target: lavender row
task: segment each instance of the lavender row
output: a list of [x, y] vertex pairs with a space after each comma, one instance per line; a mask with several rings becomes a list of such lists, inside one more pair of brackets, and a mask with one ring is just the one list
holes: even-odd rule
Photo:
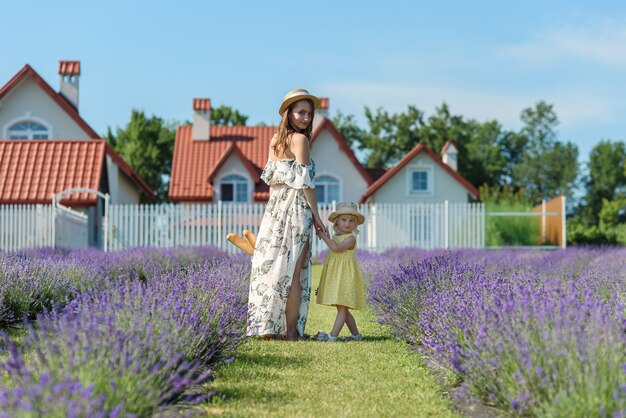
[[414, 251], [415, 261], [406, 261], [413, 250], [404, 250], [404, 262], [390, 267], [378, 262], [364, 262], [365, 275], [371, 277], [370, 300], [380, 322], [388, 326], [396, 336], [421, 347], [431, 361], [454, 372], [476, 396], [513, 414], [536, 416], [624, 416], [626, 412], [626, 322], [624, 318], [624, 292], [626, 277], [626, 249], [570, 249], [565, 251], [542, 252], [513, 250], [493, 251], [464, 250], [425, 255], [423, 251]]
[[56, 308], [47, 314], [38, 315], [35, 327], [30, 328], [21, 348], [17, 348], [4, 336], [8, 351], [1, 365], [5, 375], [0, 394], [0, 416], [150, 416], [180, 399], [200, 401], [205, 391], [201, 390], [196, 394], [190, 393], [191, 389], [208, 381], [215, 366], [229, 360], [244, 337], [249, 257], [225, 257], [202, 264], [191, 264], [177, 270], [161, 269], [161, 273], [149, 275], [140, 280], [129, 280], [125, 277], [117, 277], [106, 282], [100, 290], [86, 289], [62, 308]]
[[50, 249], [27, 250], [11, 254], [0, 254], [0, 329], [23, 322], [23, 318], [34, 319], [37, 314], [55, 306], [63, 306], [78, 294], [87, 289], [94, 290], [103, 288], [109, 280], [117, 279], [144, 280], [148, 277], [162, 274], [168, 271], [175, 271], [203, 260], [225, 258], [225, 253], [215, 247], [161, 250], [153, 249], [137, 249], [108, 253], [95, 250], [78, 250], [69, 252]]

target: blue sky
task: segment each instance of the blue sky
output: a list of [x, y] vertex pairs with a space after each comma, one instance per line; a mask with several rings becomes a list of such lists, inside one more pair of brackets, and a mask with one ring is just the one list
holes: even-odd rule
[[444, 100], [453, 113], [483, 121], [497, 118], [507, 130], [520, 128], [520, 112], [540, 100], [553, 104], [560, 121], [558, 139], [578, 144], [581, 162], [587, 161], [590, 149], [601, 139], [626, 140], [626, 6], [623, 2], [553, 1], [440, 1], [287, 1], [149, 1], [65, 2], [0, 0], [0, 84], [4, 84], [27, 63], [58, 90], [58, 60], [81, 60], [79, 112], [98, 133], [127, 124], [133, 107], [174, 122], [191, 119], [193, 97], [210, 97], [213, 106], [228, 105], [249, 116], [249, 123], [278, 124], [277, 108], [284, 93], [295, 88], [306, 88], [315, 94], [330, 98], [330, 113], [354, 114], [364, 126], [364, 106], [398, 112], [413, 104], [430, 116]]

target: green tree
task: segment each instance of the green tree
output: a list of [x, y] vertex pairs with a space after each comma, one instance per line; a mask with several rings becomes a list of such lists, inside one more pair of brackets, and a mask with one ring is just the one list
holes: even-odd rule
[[354, 118], [354, 115], [344, 115], [342, 112], [338, 111], [336, 115], [331, 119], [333, 124], [338, 130], [346, 141], [349, 147], [354, 150], [362, 141], [364, 130], [358, 126]]
[[405, 113], [391, 114], [381, 108], [373, 112], [366, 106], [365, 113], [369, 129], [363, 132], [360, 142], [360, 148], [366, 150], [368, 154], [365, 162], [366, 166], [372, 168], [393, 166], [409, 151], [420, 142], [419, 129], [423, 122], [423, 112], [410, 105]]
[[603, 206], [603, 200], [611, 201], [618, 196], [618, 192], [626, 187], [626, 173], [624, 169], [626, 162], [626, 146], [624, 142], [601, 141], [591, 150], [588, 165], [589, 173], [584, 180], [586, 190], [586, 194], [584, 200], [584, 206], [581, 211], [583, 219], [588, 223], [593, 224], [597, 223], [599, 214]]
[[447, 104], [443, 103], [429, 119], [419, 128], [419, 135], [427, 146], [437, 154], [448, 140], [452, 140], [458, 149], [458, 172], [472, 184], [477, 187], [482, 185], [495, 186], [501, 185], [506, 163], [501, 147], [501, 138], [504, 134], [501, 125], [494, 120], [481, 123], [471, 119], [466, 120], [461, 115], [452, 115]]
[[465, 120], [461, 115], [452, 115], [447, 104], [443, 104], [437, 108], [435, 113], [426, 119], [423, 112], [413, 106], [409, 106], [406, 112], [391, 114], [379, 108], [374, 112], [365, 107], [365, 112], [369, 130], [359, 130], [350, 118], [339, 118], [338, 122], [343, 123], [341, 133], [347, 132], [351, 139], [351, 143], [368, 152], [365, 163], [366, 167], [389, 167], [395, 164], [414, 147], [421, 142], [437, 154], [448, 140], [452, 140], [459, 151], [458, 172], [471, 183], [477, 186], [484, 184], [495, 186], [502, 184], [502, 177], [505, 172], [506, 160], [502, 151], [502, 138], [505, 134], [500, 124], [495, 121], [480, 123], [474, 120]]
[[117, 128], [114, 135], [110, 127], [107, 130], [106, 140], [113, 148], [147, 183], [155, 192], [157, 201], [166, 201], [171, 170], [175, 132], [174, 124], [167, 124], [161, 118], [154, 116], [149, 118], [141, 111], [133, 109], [130, 121], [124, 129]]
[[248, 116], [240, 113], [239, 111], [228, 106], [221, 105], [221, 106], [211, 109], [211, 114], [210, 116], [211, 124], [215, 125], [230, 126], [246, 126]]
[[577, 166], [578, 148], [572, 143], [563, 143], [557, 140], [556, 126], [558, 125], [558, 119], [552, 105], [540, 100], [533, 108], [523, 109], [521, 116], [524, 126], [519, 134], [526, 138], [523, 150], [516, 165], [512, 167], [512, 180], [514, 186], [524, 189], [526, 194], [535, 202], [539, 202], [542, 198], [548, 199], [560, 194], [570, 195], [577, 177]]

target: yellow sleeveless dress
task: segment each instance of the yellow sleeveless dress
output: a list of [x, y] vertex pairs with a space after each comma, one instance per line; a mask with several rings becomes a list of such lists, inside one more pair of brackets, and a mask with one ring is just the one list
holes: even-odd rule
[[[352, 309], [363, 309], [365, 306], [365, 291], [361, 272], [356, 262], [356, 243], [353, 249], [340, 252], [329, 251], [328, 255], [324, 263], [317, 294], [317, 303], [325, 305], [342, 305]], [[332, 238], [336, 243], [340, 243], [345, 239], [354, 235], [350, 234], [345, 234]]]

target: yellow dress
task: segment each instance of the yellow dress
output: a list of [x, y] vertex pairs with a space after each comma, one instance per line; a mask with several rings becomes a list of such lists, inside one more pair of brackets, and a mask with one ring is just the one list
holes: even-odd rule
[[[356, 262], [356, 243], [354, 247], [355, 248], [341, 252], [336, 252], [330, 251], [324, 263], [317, 294], [317, 303], [325, 305], [342, 305], [352, 309], [363, 309], [365, 306], [365, 291], [361, 272]], [[336, 243], [340, 243], [345, 239], [354, 235], [350, 234], [345, 234], [332, 238]]]

